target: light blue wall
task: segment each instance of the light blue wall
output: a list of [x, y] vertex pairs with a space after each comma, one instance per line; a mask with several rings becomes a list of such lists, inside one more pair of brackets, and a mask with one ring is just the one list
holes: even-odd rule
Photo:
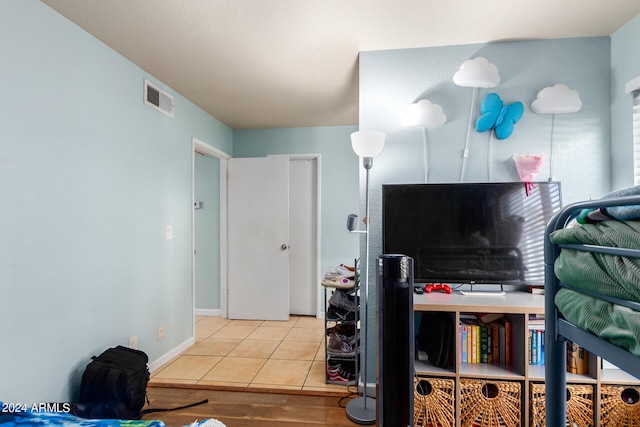
[[[497, 92], [506, 103], [521, 101], [525, 107], [524, 117], [516, 125], [512, 136], [504, 141], [493, 141], [492, 181], [519, 181], [512, 158], [513, 154], [549, 154], [552, 116], [532, 114], [530, 106], [540, 89], [562, 82], [580, 93], [583, 104], [580, 112], [556, 116], [554, 144], [555, 167], [554, 178], [562, 182], [564, 203], [601, 196], [611, 190], [610, 117], [610, 41], [608, 37], [596, 38], [506, 42], [476, 45], [365, 52], [360, 52], [360, 129], [381, 130], [387, 134], [384, 152], [375, 159], [371, 175], [371, 259], [381, 252], [381, 184], [424, 182], [422, 162], [422, 135], [420, 129], [404, 128], [401, 123], [403, 114], [411, 103], [426, 98], [442, 107], [447, 117], [445, 125], [428, 131], [430, 163], [430, 182], [459, 182], [473, 90], [456, 86], [451, 79], [466, 59], [484, 57], [497, 66], [502, 80], [496, 88], [479, 90], [473, 110], [473, 123], [478, 118], [480, 101], [490, 92]], [[488, 181], [488, 159], [489, 135], [471, 130], [470, 152], [465, 179], [468, 183]], [[369, 382], [374, 382], [376, 341], [373, 328], [369, 333]], [[548, 161], [536, 179], [547, 180], [549, 176]], [[375, 285], [371, 283], [370, 304], [376, 304]], [[375, 310], [370, 310], [369, 325], [375, 325]], [[365, 175], [361, 167], [360, 177], [361, 183]], [[375, 277], [373, 266], [369, 270], [371, 277]], [[364, 244], [360, 255], [364, 259]]]
[[612, 154], [614, 167], [612, 176], [613, 188], [618, 189], [633, 186], [633, 154], [632, 115], [632, 94], [626, 94], [624, 89], [625, 83], [634, 78], [640, 76], [640, 56], [638, 52], [640, 40], [640, 15], [637, 15], [611, 36], [611, 68], [612, 72], [611, 89]]
[[353, 264], [353, 260], [359, 256], [359, 241], [357, 236], [346, 232], [346, 218], [349, 213], [358, 213], [359, 200], [358, 177], [358, 159], [351, 147], [350, 134], [357, 130], [357, 126], [338, 126], [336, 127], [318, 127], [238, 131], [234, 132], [234, 157], [260, 157], [272, 154], [300, 154], [319, 153], [321, 157], [321, 266], [323, 275], [327, 268], [342, 263]]
[[194, 194], [195, 200], [200, 202], [200, 208], [194, 211], [196, 263], [195, 274], [195, 309], [216, 310], [220, 309], [220, 159], [212, 156], [196, 156], [195, 161], [195, 190]]
[[[138, 335], [139, 345], [153, 361], [193, 336], [193, 297], [191, 287], [191, 173], [193, 136], [230, 154], [234, 132], [37, 0], [3, 0], [0, 20], [0, 180], [0, 342], [0, 399], [7, 402], [35, 402], [64, 401], [76, 397], [81, 373], [92, 355], [118, 344], [126, 345], [130, 336]], [[142, 104], [143, 78], [149, 78], [175, 97], [175, 116], [174, 120]], [[157, 324], [165, 324], [165, 340], [156, 340]], [[173, 240], [165, 240], [165, 225], [173, 225]]]

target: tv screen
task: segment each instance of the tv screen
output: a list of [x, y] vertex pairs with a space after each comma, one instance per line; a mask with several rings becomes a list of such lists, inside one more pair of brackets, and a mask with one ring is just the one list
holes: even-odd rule
[[412, 184], [382, 185], [383, 250], [384, 254], [404, 254], [414, 258], [414, 281], [418, 283], [446, 283], [526, 285], [544, 285], [544, 234], [547, 223], [561, 207], [560, 182], [536, 182], [529, 192], [523, 182], [508, 183]]

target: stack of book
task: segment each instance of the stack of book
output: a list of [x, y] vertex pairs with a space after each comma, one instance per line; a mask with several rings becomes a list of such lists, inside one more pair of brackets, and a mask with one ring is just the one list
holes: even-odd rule
[[567, 372], [575, 374], [587, 374], [589, 369], [588, 370], [588, 365], [589, 353], [585, 349], [574, 343], [570, 341], [566, 341], [566, 347], [567, 359], [566, 357]]
[[460, 314], [459, 337], [461, 350], [459, 353], [460, 363], [467, 363], [472, 364], [479, 363], [494, 364], [504, 366], [511, 365], [511, 335], [512, 323], [502, 314], [491, 313], [487, 314]]
[[544, 346], [545, 332], [544, 315], [530, 315], [528, 323], [528, 357], [530, 365], [544, 365]]

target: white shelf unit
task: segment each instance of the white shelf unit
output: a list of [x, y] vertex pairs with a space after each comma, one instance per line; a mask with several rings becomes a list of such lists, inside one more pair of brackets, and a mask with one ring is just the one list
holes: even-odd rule
[[[481, 363], [475, 364], [461, 363], [459, 356], [460, 352], [460, 340], [455, 338], [455, 363], [451, 368], [445, 369], [433, 366], [427, 362], [415, 360], [415, 373], [420, 377], [432, 377], [453, 379], [455, 383], [455, 402], [461, 402], [461, 379], [479, 379], [501, 381], [512, 381], [521, 383], [520, 425], [524, 427], [531, 426], [532, 409], [529, 400], [532, 384], [545, 382], [544, 365], [528, 365], [528, 324], [530, 315], [544, 315], [544, 295], [532, 294], [525, 292], [507, 292], [502, 296], [484, 295], [480, 296], [466, 295], [454, 291], [450, 294], [436, 292], [414, 295], [414, 309], [415, 313], [432, 311], [447, 312], [453, 315], [456, 334], [462, 314], [499, 313], [512, 322], [512, 364], [508, 366]], [[599, 426], [600, 389], [602, 385], [622, 385], [639, 386], [640, 382], [634, 377], [616, 369], [602, 369], [602, 360], [590, 353], [588, 373], [583, 375], [567, 373], [567, 384], [577, 384], [592, 385], [594, 389], [594, 426]], [[456, 427], [466, 427], [461, 425], [461, 409], [457, 403], [455, 410]]]

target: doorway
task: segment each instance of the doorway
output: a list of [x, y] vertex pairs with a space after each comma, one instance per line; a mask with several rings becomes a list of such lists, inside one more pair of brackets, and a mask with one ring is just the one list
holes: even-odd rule
[[[219, 290], [226, 289], [227, 273], [227, 211], [226, 207], [227, 189], [227, 174], [229, 155], [195, 138], [192, 138], [193, 152], [192, 177], [192, 199], [194, 203], [192, 214], [192, 283], [194, 314], [199, 315], [227, 317], [226, 308], [226, 299]], [[200, 200], [196, 195], [196, 185], [198, 185], [198, 195], [206, 193], [207, 200]], [[213, 245], [206, 239], [218, 239]], [[202, 177], [196, 182], [196, 176]]]
[[[294, 301], [289, 314], [308, 315], [323, 318], [324, 312], [322, 293], [319, 274], [320, 270], [320, 184], [321, 159], [319, 154], [295, 155], [267, 156], [270, 157], [286, 157], [289, 161], [289, 171], [293, 174], [292, 185], [288, 191], [296, 196], [290, 198], [293, 219], [291, 233], [293, 245], [297, 248], [302, 247], [306, 249], [305, 254], [298, 254], [297, 249], [293, 255], [293, 280], [297, 286], [290, 287], [289, 299]], [[198, 266], [198, 257], [196, 243], [198, 236], [195, 219], [193, 219], [193, 286], [194, 314], [228, 317], [229, 270], [228, 249], [228, 178], [229, 162], [233, 159], [225, 153], [193, 137], [194, 164], [193, 169], [195, 174], [196, 156], [215, 157], [219, 162], [219, 258], [219, 309], [196, 309], [196, 285]], [[215, 206], [200, 205], [201, 213]], [[194, 205], [193, 213], [195, 218], [196, 209]], [[195, 182], [192, 188], [195, 194]]]
[[229, 161], [229, 276], [227, 297], [229, 317], [236, 319], [284, 320], [291, 314], [322, 317], [323, 311], [319, 276], [320, 266], [320, 154], [308, 154], [304, 155], [277, 155], [258, 158], [234, 158]]

